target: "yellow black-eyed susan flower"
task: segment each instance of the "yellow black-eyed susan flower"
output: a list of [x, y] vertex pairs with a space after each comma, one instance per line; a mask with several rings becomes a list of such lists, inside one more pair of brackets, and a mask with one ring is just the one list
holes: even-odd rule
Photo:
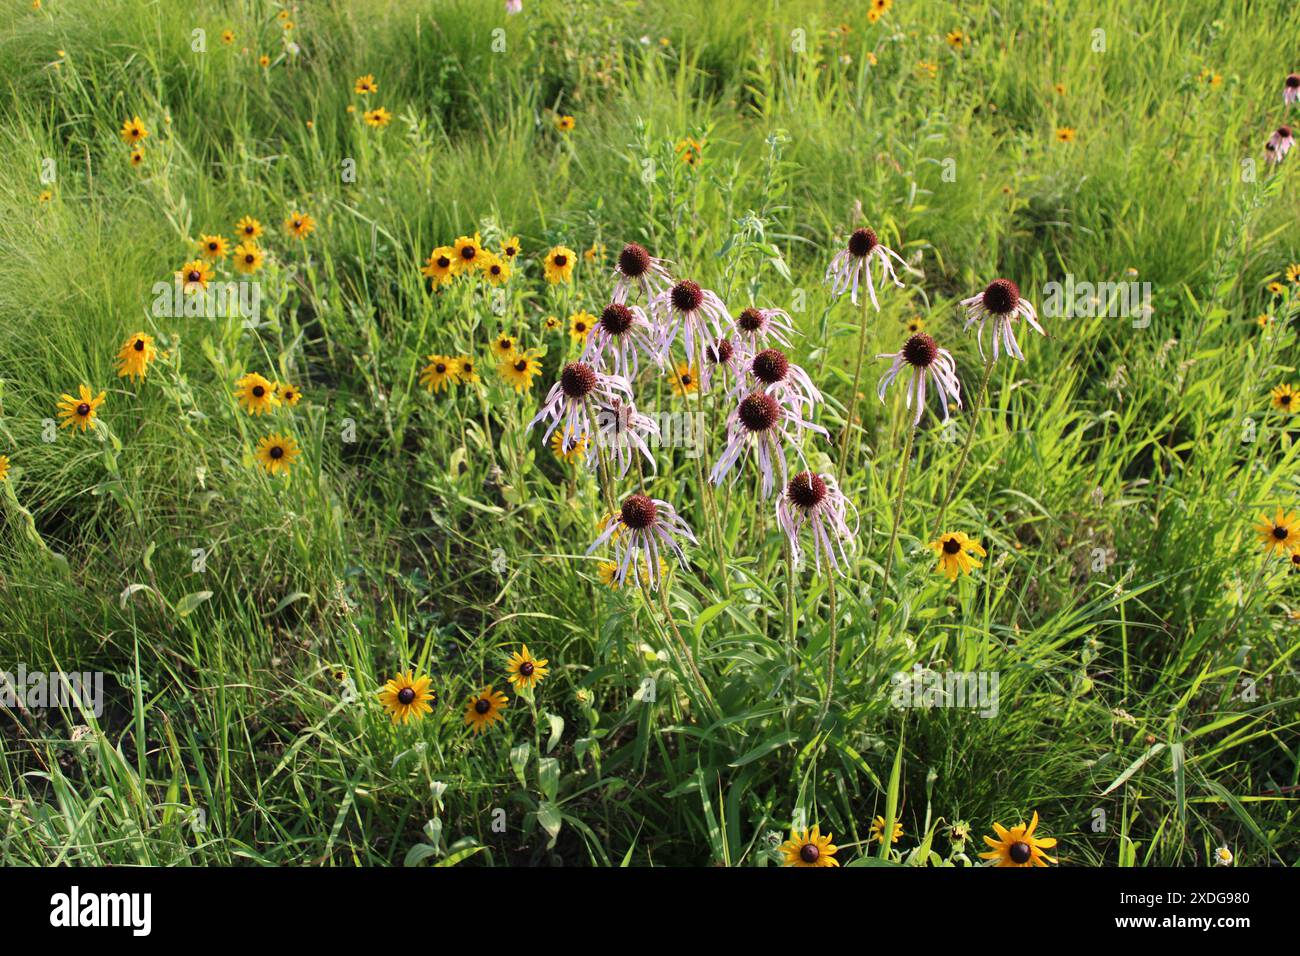
[[238, 244], [233, 251], [232, 261], [236, 270], [243, 274], [254, 274], [263, 266], [265, 256], [262, 250], [254, 243], [250, 241]]
[[128, 158], [130, 164], [134, 167], [139, 167], [145, 162], [146, 154], [143, 146], [135, 146], [132, 150]]
[[518, 341], [516, 337], [507, 334], [503, 332], [498, 335], [492, 343], [491, 350], [496, 359], [499, 361], [503, 360], [513, 355], [517, 348]]
[[979, 543], [962, 532], [949, 532], [942, 535], [927, 546], [939, 556], [935, 570], [946, 575], [950, 581], [955, 581], [959, 573], [968, 575], [974, 569], [981, 567], [981, 563], [972, 556], [986, 557], [986, 552]]
[[576, 122], [575, 118], [571, 115], [565, 114], [555, 116], [554, 123], [556, 129], [562, 133], [569, 133], [575, 128]]
[[285, 219], [284, 226], [286, 231], [295, 238], [302, 240], [315, 229], [316, 223], [313, 217], [308, 214], [294, 211]]
[[1271, 520], [1266, 513], [1261, 515], [1254, 528], [1261, 545], [1267, 555], [1278, 555], [1300, 548], [1300, 517], [1294, 511], [1286, 512], [1281, 508], [1277, 508]]
[[549, 284], [567, 283], [571, 281], [573, 269], [575, 264], [575, 255], [572, 250], [564, 246], [555, 246], [547, 253], [544, 263], [544, 272], [546, 280]]
[[132, 146], [140, 144], [149, 134], [139, 116], [134, 116], [124, 122], [119, 132], [120, 136], [125, 143]]
[[503, 719], [503, 709], [508, 706], [508, 700], [504, 694], [494, 690], [493, 685], [487, 685], [467, 699], [464, 717], [464, 722], [477, 735]]
[[428, 356], [428, 364], [422, 369], [419, 380], [429, 392], [442, 391], [457, 383], [457, 366], [453, 359], [447, 356], [439, 354], [432, 354]]
[[278, 476], [282, 472], [287, 476], [295, 459], [302, 453], [294, 437], [277, 433], [262, 437], [257, 446], [255, 456], [260, 466], [272, 477]]
[[263, 228], [261, 224], [257, 219], [246, 215], [239, 220], [235, 226], [236, 233], [241, 240], [248, 241], [253, 241], [261, 237], [263, 233]]
[[1067, 126], [1056, 128], [1055, 137], [1058, 142], [1068, 143], [1073, 142], [1076, 138], [1076, 129]]
[[227, 254], [228, 246], [226, 239], [219, 235], [205, 235], [200, 235], [199, 244], [200, 255], [211, 260], [223, 259]]
[[919, 316], [914, 316], [906, 322], [906, 328], [909, 334], [919, 334], [925, 330], [926, 324], [924, 320]]
[[91, 390], [84, 384], [80, 384], [78, 398], [64, 392], [58, 404], [59, 413], [63, 420], [60, 425], [61, 428], [74, 427], [83, 432], [89, 429], [95, 422], [99, 408], [105, 402], [106, 394], [103, 390], [96, 396], [92, 396]]
[[477, 373], [477, 367], [475, 361], [467, 356], [453, 357], [454, 373], [458, 381], [465, 384], [479, 383], [481, 380]]
[[542, 372], [541, 360], [536, 348], [522, 351], [516, 351], [499, 363], [498, 369], [503, 378], [520, 394], [531, 388], [532, 380]]
[[269, 67], [271, 61], [269, 56], [265, 54], [259, 55], [258, 62], [260, 67], [265, 68]]
[[501, 250], [501, 257], [508, 261], [515, 259], [521, 253], [522, 249], [518, 236], [513, 236], [502, 243]]
[[836, 867], [840, 864], [833, 858], [838, 849], [832, 842], [832, 834], [822, 835], [815, 824], [810, 830], [792, 829], [791, 837], [781, 845], [780, 850], [786, 867]]
[[678, 396], [698, 392], [698, 376], [694, 367], [686, 361], [677, 362], [672, 379], [673, 393]]
[[0, 481], [4, 481], [7, 480], [10, 464], [9, 459], [7, 455], [0, 455]]
[[1294, 283], [1300, 283], [1300, 264], [1290, 264], [1286, 271], [1286, 277], [1289, 282]]
[[558, 460], [567, 464], [573, 464], [582, 460], [586, 453], [588, 441], [585, 433], [575, 439], [572, 436], [572, 432], [565, 428], [559, 428], [553, 432], [550, 442], [550, 446], [553, 454]]
[[363, 113], [363, 120], [369, 127], [380, 129], [388, 125], [392, 119], [392, 114], [383, 107], [377, 107]]
[[547, 315], [543, 321], [543, 330], [549, 332], [558, 330], [562, 327], [562, 323], [557, 315]]
[[430, 254], [425, 266], [421, 270], [422, 274], [432, 279], [435, 287], [444, 285], [451, 282], [456, 272], [456, 263], [457, 253], [454, 247], [443, 246], [434, 249]]
[[389, 713], [392, 724], [403, 724], [411, 720], [419, 720], [432, 711], [432, 705], [437, 703], [437, 693], [431, 689], [431, 679], [426, 676], [415, 677], [413, 671], [406, 671], [387, 681], [384, 687], [378, 694], [379, 701]]
[[603, 261], [606, 253], [606, 248], [604, 244], [594, 240], [592, 244], [588, 249], [584, 250], [583, 255], [584, 260], [590, 263], [598, 263]]
[[1287, 291], [1287, 287], [1279, 281], [1274, 280], [1267, 283], [1266, 287], [1269, 292], [1276, 296], [1282, 295]]
[[280, 400], [276, 392], [276, 384], [257, 373], [249, 373], [236, 380], [235, 395], [239, 403], [251, 415], [256, 416], [266, 413], [280, 404]]
[[40, 192], [38, 196], [38, 201], [43, 204], [50, 202], [53, 199], [54, 195], [53, 191], [49, 189], [45, 189]]
[[459, 274], [468, 273], [478, 267], [482, 252], [481, 237], [477, 232], [472, 236], [459, 236], [453, 244], [454, 254], [454, 270]]
[[585, 311], [580, 311], [569, 316], [569, 331], [572, 342], [580, 345], [585, 344], [597, 321], [595, 317]]
[[137, 332], [128, 338], [117, 354], [118, 370], [118, 377], [128, 377], [135, 380], [144, 378], [149, 365], [156, 357], [157, 353], [152, 337], [142, 332]]
[[481, 270], [486, 280], [493, 286], [501, 286], [508, 282], [511, 276], [511, 268], [509, 261], [484, 250], [482, 254]]
[[177, 280], [182, 283], [183, 290], [187, 293], [193, 293], [205, 290], [212, 279], [214, 274], [209, 264], [201, 259], [186, 262], [176, 274]]
[[222, 30], [221, 37], [222, 43], [226, 45], [232, 45], [236, 39], [235, 33], [231, 29]]
[[373, 75], [366, 74], [360, 77], [355, 81], [354, 88], [354, 92], [360, 95], [369, 95], [377, 91], [378, 85]]
[[300, 403], [302, 396], [301, 389], [291, 384], [282, 384], [278, 386], [277, 393], [281, 403], [288, 406], [295, 406]]
[[1065, 84], [1061, 82], [1054, 83], [1053, 91], [1059, 96], [1065, 96], [1067, 92], [1067, 88]]
[[998, 839], [984, 836], [984, 840], [991, 850], [980, 854], [981, 859], [996, 860], [997, 867], [1045, 867], [1050, 863], [1057, 863], [1056, 859], [1043, 852], [1056, 846], [1057, 840], [1053, 838], [1038, 838], [1033, 836], [1040, 819], [1035, 810], [1031, 823], [1026, 827], [1023, 822], [1008, 830], [999, 823], [992, 824]]
[[1272, 406], [1276, 409], [1289, 414], [1295, 412], [1298, 403], [1297, 398], [1300, 394], [1288, 383], [1283, 383], [1272, 389], [1270, 393]]
[[[884, 817], [879, 815], [874, 818], [869, 830], [869, 842], [882, 842], [886, 823]], [[903, 835], [903, 828], [900, 822], [895, 821], [891, 843], [897, 843]]]
[[539, 683], [548, 675], [548, 660], [534, 658], [525, 644], [520, 651], [514, 652], [510, 657], [507, 663], [508, 681], [515, 687], [516, 692], [528, 689]]
[[618, 590], [621, 586], [618, 574], [618, 565], [615, 561], [609, 560], [599, 562], [597, 569], [598, 577], [601, 583], [613, 590]]
[[962, 49], [966, 45], [967, 39], [966, 35], [958, 28], [947, 33], [945, 38], [947, 43], [953, 48], [958, 50]]

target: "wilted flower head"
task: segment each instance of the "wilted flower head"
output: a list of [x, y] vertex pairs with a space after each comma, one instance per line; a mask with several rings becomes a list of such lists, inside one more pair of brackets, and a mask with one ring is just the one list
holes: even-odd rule
[[630, 288], [634, 286], [639, 287], [647, 302], [673, 284], [666, 261], [652, 257], [644, 247], [637, 243], [627, 243], [617, 257], [614, 274], [616, 281], [611, 300], [619, 304], [625, 302]]
[[1290, 126], [1280, 126], [1273, 133], [1265, 146], [1267, 162], [1275, 164], [1280, 162], [1295, 143], [1295, 137]]
[[927, 380], [932, 380], [939, 395], [943, 418], [947, 421], [949, 397], [960, 408], [960, 388], [956, 375], [955, 363], [949, 351], [939, 348], [932, 337], [922, 332], [908, 337], [899, 353], [879, 354], [877, 358], [891, 359], [893, 363], [878, 382], [878, 396], [883, 404], [885, 389], [909, 366], [913, 371], [906, 387], [906, 404], [909, 409], [915, 404], [914, 424], [919, 422], [923, 411]]
[[1023, 361], [1023, 356], [1013, 332], [1014, 321], [1022, 317], [1035, 331], [1045, 335], [1032, 304], [1021, 297], [1019, 287], [1011, 280], [1000, 278], [990, 283], [983, 292], [963, 300], [961, 304], [967, 309], [967, 320], [963, 329], [968, 329], [973, 324], [978, 323], [977, 340], [982, 358], [984, 354], [982, 337], [985, 323], [992, 321], [992, 352], [994, 361], [998, 358], [1000, 344], [1004, 346], [1007, 353]]
[[615, 473], [621, 479], [626, 473], [633, 460], [633, 455], [639, 452], [648, 462], [652, 471], [658, 470], [656, 463], [645, 437], [652, 435], [657, 439], [660, 433], [657, 422], [648, 416], [638, 413], [633, 403], [616, 398], [600, 409], [596, 416], [596, 442], [588, 451], [588, 464], [596, 460], [601, 450], [606, 449], [610, 450]]
[[630, 380], [635, 378], [639, 368], [638, 351], [657, 363], [661, 363], [655, 327], [640, 307], [627, 305], [619, 302], [611, 302], [603, 311], [588, 336], [582, 359], [596, 368], [602, 368], [607, 357], [616, 373]]
[[791, 445], [802, 462], [803, 456], [800, 444], [804, 430], [810, 430], [826, 436], [826, 429], [805, 420], [776, 396], [762, 390], [755, 390], [741, 400], [727, 419], [728, 438], [726, 446], [711, 472], [710, 479], [717, 485], [739, 460], [753, 450], [762, 476], [762, 493], [765, 497], [771, 494], [775, 479], [774, 458], [783, 484], [788, 474], [784, 451], [786, 445]]
[[743, 381], [744, 370], [750, 360], [749, 352], [743, 347], [738, 347], [731, 339], [723, 337], [705, 348], [705, 363], [724, 374], [724, 379], [738, 385]]
[[617, 400], [620, 393], [631, 398], [631, 387], [624, 377], [601, 373], [581, 362], [573, 362], [564, 367], [558, 380], [551, 388], [541, 408], [528, 427], [531, 428], [544, 418], [551, 421], [542, 440], [548, 440], [557, 427], [564, 423], [563, 434], [575, 443], [581, 435], [593, 433], [595, 426], [591, 412], [593, 403], [604, 405]]
[[[857, 529], [857, 513], [830, 475], [806, 471], [797, 474], [788, 482], [776, 505], [777, 523], [787, 536], [796, 561], [801, 560], [800, 531], [805, 525], [810, 529], [816, 569], [820, 572], [823, 555], [831, 572], [846, 573], [849, 553], [855, 545]], [[851, 510], [853, 515], [853, 528], [848, 527], [847, 516]]]
[[894, 252], [881, 244], [876, 234], [871, 228], [859, 228], [851, 234], [846, 247], [831, 260], [824, 281], [832, 284], [832, 293], [837, 296], [851, 290], [851, 301], [856, 305], [859, 282], [864, 277], [870, 299], [874, 307], [879, 310], [871, 269], [872, 259], [879, 261], [882, 282], [887, 278], [900, 288], [904, 285], [897, 277], [890, 261], [891, 257], [906, 269], [906, 262]]
[[729, 318], [725, 307], [716, 294], [693, 281], [684, 280], [658, 294], [651, 302], [651, 312], [658, 318], [661, 355], [666, 357], [674, 340], [681, 330], [688, 364], [699, 367], [701, 389], [708, 390], [710, 373], [709, 363], [699, 361], [704, 358], [706, 348], [722, 336], [721, 324]]
[[625, 583], [629, 572], [636, 572], [638, 563], [651, 589], [657, 589], [660, 579], [660, 550], [665, 549], [676, 555], [682, 567], [686, 568], [686, 559], [678, 539], [683, 538], [694, 544], [698, 542], [687, 525], [667, 502], [637, 493], [625, 498], [618, 513], [610, 516], [601, 534], [588, 550], [588, 555], [612, 540], [615, 547], [615, 561], [618, 567], [615, 577], [620, 585]]

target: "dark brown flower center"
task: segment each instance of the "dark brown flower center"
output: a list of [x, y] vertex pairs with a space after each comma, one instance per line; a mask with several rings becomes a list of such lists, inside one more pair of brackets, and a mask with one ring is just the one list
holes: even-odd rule
[[639, 494], [634, 494], [627, 497], [621, 506], [620, 515], [621, 522], [627, 527], [633, 530], [640, 530], [648, 528], [656, 520], [657, 512], [655, 504], [649, 497]]
[[628, 243], [619, 254], [618, 263], [619, 271], [629, 278], [637, 278], [643, 275], [649, 270], [651, 263], [651, 256], [645, 248], [636, 243]]
[[859, 228], [852, 233], [848, 242], [848, 249], [855, 257], [866, 257], [879, 242], [876, 234], [871, 228]]
[[520, 359], [515, 362], [514, 366], [517, 372], [524, 373], [528, 368], [528, 363], [526, 359]]
[[83, 402], [78, 404], [76, 410], [77, 414], [84, 417], [88, 415], [91, 409], [88, 403]]
[[188, 278], [190, 282], [195, 282], [199, 281], [201, 277], [201, 273], [197, 270], [191, 270], [188, 274]]
[[284, 453], [284, 449], [282, 446], [276, 445], [269, 448], [269, 456], [273, 459], [279, 459], [283, 457]]
[[568, 257], [563, 254], [556, 254], [552, 260], [555, 267], [560, 268], [565, 267], [568, 261]]
[[513, 258], [517, 253], [517, 248], [512, 245], [506, 245], [503, 250], [504, 253], [507, 258]]
[[796, 474], [789, 482], [787, 488], [787, 496], [795, 504], [805, 510], [811, 509], [824, 500], [827, 494], [827, 488], [825, 482], [819, 475], [809, 472]]
[[518, 670], [521, 675], [525, 677], [529, 677], [533, 675], [535, 668], [534, 664], [530, 661], [524, 661], [519, 666]]
[[562, 390], [567, 398], [575, 400], [583, 399], [593, 391], [597, 383], [597, 376], [593, 369], [588, 365], [578, 362], [574, 362], [565, 366], [561, 373], [560, 380]]
[[1286, 77], [1285, 84], [1287, 88], [1294, 89], [1300, 88], [1300, 74], [1292, 73]]
[[600, 324], [610, 336], [619, 336], [626, 332], [632, 325], [634, 321], [634, 313], [627, 306], [617, 303], [612, 303], [603, 310], [600, 319]]
[[686, 279], [674, 286], [670, 296], [673, 307], [678, 311], [684, 313], [696, 311], [701, 305], [703, 300], [701, 288], [697, 283]]
[[254, 385], [251, 390], [252, 396], [259, 398], [263, 397], [265, 393], [265, 389], [264, 386], [258, 385]]
[[1018, 286], [1010, 280], [1000, 278], [989, 284], [982, 295], [982, 303], [987, 310], [998, 315], [1003, 315], [1012, 312], [1019, 303], [1020, 293]]
[[925, 333], [918, 333], [909, 337], [902, 349], [902, 355], [907, 362], [916, 368], [927, 368], [937, 357], [938, 349], [937, 345], [932, 337]]
[[398, 701], [404, 705], [410, 705], [416, 696], [414, 689], [410, 687], [404, 687], [398, 692], [397, 697]]
[[1023, 864], [1029, 861], [1031, 854], [1031, 850], [1030, 845], [1026, 842], [1018, 841], [1011, 844], [1008, 851], [1010, 858], [1018, 864]]
[[769, 385], [782, 381], [787, 375], [789, 368], [789, 361], [783, 353], [776, 349], [767, 349], [757, 354], [753, 360], [751, 368], [755, 376], [760, 382]]
[[450, 259], [444, 255], [445, 256], [439, 256], [436, 262], [439, 268], [447, 269], [450, 265]]
[[501, 271], [501, 266], [495, 263], [491, 265], [489, 270], [491, 274], [495, 276], [500, 275]]
[[765, 432], [776, 424], [780, 416], [780, 409], [775, 399], [763, 392], [755, 391], [741, 401], [738, 408], [738, 418], [748, 431], [755, 433]]
[[800, 860], [807, 864], [811, 864], [816, 863], [819, 859], [821, 854], [818, 846], [812, 843], [807, 843], [802, 846], [799, 851]]
[[955, 537], [948, 537], [943, 542], [942, 547], [944, 554], [953, 555], [959, 553], [962, 549], [960, 541]]
[[1273, 529], [1273, 537], [1279, 541], [1284, 540], [1288, 537], [1289, 533], [1288, 529], [1284, 527], [1278, 526]]
[[145, 350], [145, 342], [141, 339], [137, 339], [135, 342], [133, 347], [135, 351], [139, 352]]
[[714, 345], [710, 346], [706, 349], [707, 358], [714, 364], [724, 364], [730, 361], [734, 354], [734, 347], [728, 338], [720, 338]]
[[480, 698], [475, 702], [474, 707], [475, 712], [480, 715], [485, 715], [491, 710], [491, 702], [485, 698]]
[[435, 369], [438, 374], [444, 374], [446, 371], [446, 365], [443, 363], [435, 363]]
[[1280, 126], [1277, 131], [1277, 136], [1281, 139], [1289, 139], [1292, 135], [1292, 129], [1288, 126]]
[[255, 255], [250, 253], [245, 255], [245, 259], [244, 260], [247, 264], [251, 264], [255, 262]]
[[476, 255], [476, 249], [471, 245], [466, 245], [461, 248], [460, 253], [462, 259], [466, 261], [472, 261]]
[[749, 332], [757, 332], [763, 328], [765, 321], [761, 313], [756, 308], [747, 308], [740, 313], [737, 319], [737, 325], [742, 331]]

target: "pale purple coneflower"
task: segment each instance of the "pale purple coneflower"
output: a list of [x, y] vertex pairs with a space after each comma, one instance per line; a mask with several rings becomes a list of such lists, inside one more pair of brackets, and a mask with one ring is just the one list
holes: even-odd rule
[[595, 438], [588, 450], [588, 466], [598, 458], [601, 449], [611, 449], [613, 461], [617, 466], [617, 477], [623, 478], [638, 452], [648, 460], [652, 471], [657, 471], [656, 461], [645, 439], [649, 435], [653, 435], [658, 439], [660, 432], [657, 422], [648, 416], [638, 413], [632, 401], [625, 401], [615, 398], [599, 410], [596, 416]]
[[522, 12], [522, 0], [506, 0], [505, 4], [506, 12], [509, 15], [517, 14]]
[[660, 336], [660, 355], [666, 357], [680, 329], [688, 364], [698, 366], [701, 389], [708, 391], [711, 371], [708, 361], [698, 361], [705, 357], [707, 347], [722, 337], [721, 322], [730, 320], [726, 308], [716, 294], [693, 281], [684, 280], [658, 294], [651, 302], [651, 313], [657, 317]]
[[1293, 104], [1300, 100], [1300, 73], [1291, 73], [1286, 77], [1283, 88], [1284, 104], [1289, 105]]
[[759, 309], [751, 307], [745, 309], [732, 320], [731, 336], [747, 346], [752, 353], [769, 346], [769, 338], [788, 349], [791, 344], [788, 337], [794, 334], [792, 321], [787, 313], [779, 309]]
[[1280, 126], [1273, 133], [1265, 146], [1267, 163], [1279, 164], [1295, 143], [1295, 137], [1290, 126]]
[[831, 283], [833, 295], [841, 295], [846, 291], [851, 291], [851, 300], [856, 306], [860, 280], [864, 277], [869, 297], [874, 307], [879, 310], [871, 268], [872, 259], [880, 262], [881, 282], [888, 279], [901, 289], [904, 285], [898, 278], [890, 261], [891, 257], [906, 269], [908, 264], [899, 256], [880, 242], [875, 232], [869, 228], [859, 228], [852, 233], [845, 248], [833, 258], [828, 268], [824, 281]]
[[728, 442], [711, 472], [710, 481], [719, 485], [729, 470], [753, 449], [762, 479], [762, 493], [765, 498], [771, 494], [775, 482], [773, 458], [779, 467], [782, 484], [786, 481], [788, 473], [784, 451], [785, 446], [791, 446], [800, 460], [805, 461], [800, 445], [803, 431], [810, 430], [826, 436], [825, 429], [802, 418], [797, 411], [785, 405], [775, 396], [761, 390], [757, 390], [742, 398], [727, 420]]
[[595, 430], [591, 409], [594, 402], [604, 407], [618, 401], [621, 394], [631, 398], [631, 386], [623, 376], [602, 374], [583, 362], [571, 362], [564, 367], [557, 382], [551, 388], [541, 408], [529, 425], [530, 429], [544, 419], [551, 419], [542, 441], [548, 440], [559, 424], [564, 423], [564, 451], [571, 451], [581, 436], [594, 434]]
[[939, 347], [933, 338], [924, 333], [917, 333], [908, 338], [899, 352], [876, 355], [878, 359], [891, 359], [893, 363], [878, 382], [878, 396], [883, 404], [885, 389], [909, 366], [913, 371], [906, 387], [906, 404], [909, 409], [915, 404], [914, 426], [919, 422], [923, 412], [927, 381], [931, 378], [939, 395], [944, 421], [948, 419], [949, 395], [957, 407], [961, 408], [960, 387], [956, 375], [955, 361], [948, 351]]
[[[778, 524], [787, 536], [795, 561], [800, 561], [802, 554], [799, 541], [801, 529], [806, 525], [810, 530], [816, 570], [820, 573], [822, 556], [826, 558], [830, 572], [846, 574], [849, 554], [855, 546], [858, 521], [857, 511], [838, 487], [832, 475], [805, 471], [797, 474], [790, 479], [775, 505]], [[849, 527], [848, 518], [851, 511], [853, 527]]]
[[658, 590], [660, 553], [661, 548], [675, 554], [684, 569], [688, 564], [678, 539], [683, 538], [694, 544], [698, 543], [690, 528], [667, 502], [637, 493], [625, 498], [618, 513], [610, 516], [602, 532], [586, 553], [592, 553], [612, 539], [615, 547], [616, 579], [621, 586], [630, 574], [636, 575], [639, 564], [651, 589]]
[[638, 350], [657, 363], [661, 364], [655, 327], [640, 307], [613, 302], [604, 309], [589, 336], [581, 359], [599, 370], [607, 357], [615, 373], [631, 381], [635, 378], [639, 367]]
[[[788, 357], [778, 349], [770, 348], [757, 353], [743, 368], [752, 378], [755, 386], [779, 399], [787, 399], [795, 404], [802, 405], [807, 413], [811, 414], [813, 406], [823, 400], [821, 395], [806, 372], [798, 365], [789, 361]], [[749, 387], [742, 381], [739, 387], [743, 391]]]
[[644, 247], [636, 243], [627, 243], [617, 257], [614, 274], [616, 281], [612, 296], [612, 302], [624, 303], [631, 288], [635, 286], [640, 289], [647, 302], [672, 285], [672, 279], [667, 267], [667, 261], [653, 257]]
[[727, 388], [727, 379], [733, 385], [741, 382], [749, 359], [749, 354], [743, 347], [739, 347], [730, 339], [723, 336], [705, 348], [705, 358], [707, 363], [725, 375], [723, 388]]
[[1019, 288], [1012, 280], [1000, 278], [990, 283], [984, 291], [961, 302], [968, 312], [964, 330], [969, 329], [972, 324], [978, 323], [977, 338], [980, 354], [984, 357], [982, 337], [985, 323], [992, 322], [992, 359], [997, 361], [1000, 342], [1008, 354], [1023, 362], [1024, 358], [1014, 334], [1013, 325], [1018, 318], [1022, 318], [1040, 334], [1047, 334], [1038, 322], [1036, 312], [1032, 304], [1021, 296]]

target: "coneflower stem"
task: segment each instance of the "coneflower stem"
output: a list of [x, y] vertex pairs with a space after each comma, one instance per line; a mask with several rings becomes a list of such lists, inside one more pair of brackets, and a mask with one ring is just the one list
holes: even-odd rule
[[793, 545], [787, 539], [785, 548], [786, 604], [786, 626], [789, 660], [792, 665], [797, 661], [797, 624], [795, 606], [795, 586], [793, 552]]
[[[894, 551], [901, 519], [906, 485], [909, 472], [910, 461], [917, 425], [915, 419], [909, 427], [903, 455], [902, 466], [889, 544], [887, 552], [881, 591], [882, 602], [887, 592], [894, 556]], [[876, 623], [879, 624], [879, 616]]]
[[993, 361], [991, 354], [986, 359], [982, 380], [974, 403], [971, 408], [967, 434], [960, 457], [952, 476], [943, 502], [938, 511], [931, 538], [936, 538], [942, 531], [942, 527], [947, 508], [955, 496], [960, 478], [972, 447], [977, 423], [977, 416], [984, 399], [991, 376]]
[[837, 647], [838, 617], [834, 574], [832, 569], [827, 576], [830, 622], [830, 632], [828, 650], [826, 686], [825, 695], [818, 725], [827, 717], [832, 700], [838, 651]]
[[[608, 512], [612, 515], [616, 513], [609, 477], [608, 468], [605, 456], [605, 452], [597, 430], [596, 434], [591, 435], [589, 439], [596, 443], [598, 455], [598, 462], [601, 488]], [[584, 405], [588, 421], [597, 421], [592, 414], [590, 398], [584, 398]]]
[[845, 430], [841, 440], [841, 449], [838, 473], [843, 476], [847, 474], [846, 465], [851, 435], [853, 431], [854, 415], [858, 399], [859, 388], [866, 346], [868, 311], [868, 297], [863, 298], [858, 341], [858, 349], [853, 382], [846, 414]]

